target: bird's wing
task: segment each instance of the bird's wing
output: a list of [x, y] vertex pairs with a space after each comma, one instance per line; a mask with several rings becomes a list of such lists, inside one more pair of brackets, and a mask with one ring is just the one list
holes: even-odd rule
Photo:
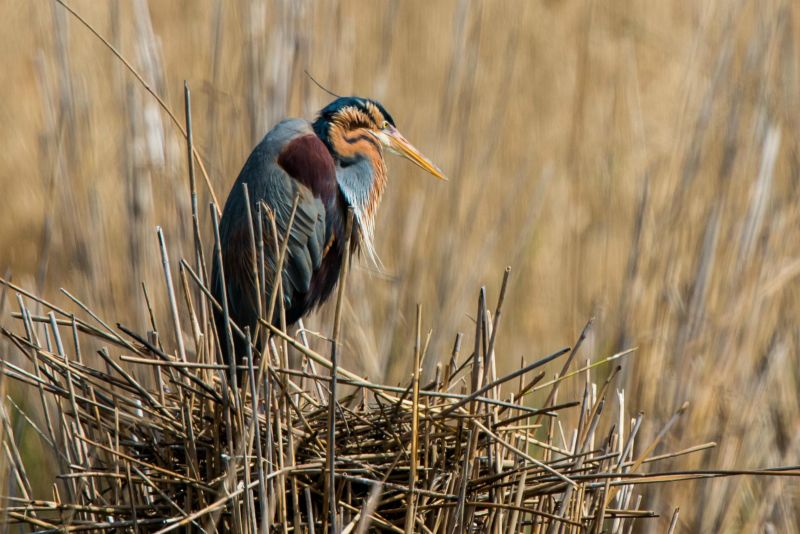
[[[320, 266], [332, 231], [326, 214], [331, 202], [329, 190], [336, 191], [335, 172], [332, 159], [323, 144], [313, 133], [304, 121], [283, 121], [271, 130], [248, 158], [227, 200], [220, 225], [220, 234], [229, 308], [232, 319], [241, 327], [249, 326], [254, 330], [258, 320], [258, 297], [256, 293], [248, 224], [242, 183], [248, 183], [252, 213], [254, 218], [262, 201], [273, 213], [278, 231], [278, 244], [282, 243], [290, 220], [294, 199], [298, 197], [298, 205], [290, 232], [286, 258], [283, 267], [283, 283], [284, 303], [287, 313], [305, 301], [315, 272]], [[278, 257], [269, 222], [264, 220], [264, 251], [268, 282], [266, 295], [271, 295]], [[221, 297], [220, 278], [215, 265], [212, 283]], [[276, 309], [273, 324], [278, 318]]]

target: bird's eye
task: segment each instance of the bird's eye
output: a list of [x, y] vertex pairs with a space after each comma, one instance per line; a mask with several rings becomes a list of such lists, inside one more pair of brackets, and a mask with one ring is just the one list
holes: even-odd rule
[[382, 125], [383, 130], [384, 129], [388, 129], [390, 126], [389, 122], [388, 121], [384, 121]]

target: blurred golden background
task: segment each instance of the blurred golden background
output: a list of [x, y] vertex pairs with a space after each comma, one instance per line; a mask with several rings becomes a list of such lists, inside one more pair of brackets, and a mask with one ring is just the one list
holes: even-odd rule
[[[379, 273], [362, 258], [348, 283], [344, 331], [350, 364], [377, 380], [404, 381], [411, 367], [415, 305], [422, 303], [424, 328], [433, 330], [426, 371], [448, 356], [456, 333], [470, 331], [480, 285], [494, 303], [506, 264], [513, 267], [496, 353], [503, 372], [574, 342], [585, 322], [595, 318], [582, 361], [637, 346], [622, 362], [625, 409], [647, 414], [638, 442], [647, 444], [686, 400], [691, 404], [656, 454], [714, 440], [716, 449], [673, 460], [671, 468], [752, 468], [800, 463], [800, 397], [798, 393], [800, 302], [799, 5], [786, 0], [694, 2], [667, 0], [345, 1], [72, 1], [68, 4], [117, 49], [183, 121], [183, 80], [192, 88], [194, 140], [222, 202], [252, 147], [275, 122], [286, 116], [311, 117], [331, 99], [304, 74], [305, 69], [333, 92], [372, 97], [384, 103], [405, 135], [447, 173], [451, 182], [440, 184], [400, 159], [390, 159], [390, 184], [377, 220], [377, 247], [385, 269]], [[58, 290], [64, 286], [109, 320], [146, 329], [147, 314], [140, 283], [146, 282], [155, 302], [165, 302], [155, 226], [163, 226], [173, 261], [193, 254], [185, 140], [156, 102], [102, 43], [55, 1], [0, 2], [0, 62], [5, 80], [0, 101], [0, 266], [19, 284], [59, 303], [68, 302]], [[640, 528], [665, 532], [673, 507], [682, 508], [677, 532], [799, 532], [800, 487], [791, 479], [744, 478], [643, 487], [644, 502], [663, 517]], [[202, 230], [211, 243], [207, 189], [201, 186]], [[330, 310], [324, 308], [306, 324], [326, 333]]]

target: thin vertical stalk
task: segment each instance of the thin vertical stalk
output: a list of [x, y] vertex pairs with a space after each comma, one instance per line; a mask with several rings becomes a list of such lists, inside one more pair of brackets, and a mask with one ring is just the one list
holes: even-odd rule
[[328, 512], [330, 524], [330, 530], [323, 528], [323, 530], [336, 534], [338, 532], [336, 488], [335, 481], [335, 445], [338, 368], [338, 362], [339, 340], [341, 324], [342, 307], [345, 291], [346, 281], [350, 260], [350, 243], [353, 230], [353, 209], [348, 209], [345, 239], [344, 254], [339, 280], [339, 287], [337, 297], [334, 320], [334, 326], [331, 344], [331, 382], [328, 411], [328, 435], [326, 467], [327, 471], [327, 479], [324, 492], [329, 508]]
[[417, 474], [419, 430], [419, 392], [421, 348], [421, 305], [417, 304], [416, 319], [414, 358], [414, 366], [412, 382], [412, 431], [410, 461], [409, 482], [407, 508], [405, 523], [405, 533], [409, 534], [413, 532], [414, 523], [416, 512], [416, 497], [415, 490]]

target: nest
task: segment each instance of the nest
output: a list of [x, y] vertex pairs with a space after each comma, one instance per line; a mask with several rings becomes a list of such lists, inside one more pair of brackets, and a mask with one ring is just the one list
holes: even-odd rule
[[[193, 304], [188, 284], [183, 284], [193, 330], [193, 346], [178, 335], [173, 350], [165, 349], [158, 334], [140, 335], [121, 324], [112, 329], [77, 299], [86, 321], [6, 282], [18, 294], [20, 333], [2, 332], [30, 362], [27, 366], [4, 361], [4, 376], [28, 385], [40, 404], [41, 417], [29, 416], [11, 399], [4, 409], [4, 440], [13, 492], [2, 508], [8, 523], [25, 523], [41, 532], [134, 529], [139, 532], [193, 531], [198, 532], [551, 532], [555, 529], [622, 532], [654, 512], [643, 509], [638, 484], [716, 475], [712, 473], [646, 473], [652, 462], [711, 447], [712, 443], [653, 457], [653, 452], [683, 407], [650, 444], [635, 443], [642, 416], [628, 420], [621, 391], [614, 396], [616, 410], [604, 410], [624, 352], [572, 370], [583, 335], [572, 349], [565, 348], [502, 377], [495, 376], [494, 348], [501, 308], [489, 312], [482, 290], [472, 346], [465, 351], [458, 335], [450, 360], [437, 367], [435, 377], [424, 384], [419, 372], [426, 350], [418, 309], [414, 372], [406, 386], [377, 385], [337, 365], [339, 346], [334, 340], [330, 357], [313, 350], [304, 339], [264, 324], [264, 358], [252, 350], [236, 372], [217, 362], [215, 336], [207, 308]], [[9, 420], [23, 416], [56, 454], [59, 471], [48, 499], [35, 496]], [[565, 401], [558, 398], [559, 386], [566, 380], [583, 382], [583, 396]], [[86, 352], [91, 345], [104, 365], [88, 365]], [[546, 381], [544, 366], [552, 362], [561, 370]], [[290, 355], [299, 356], [298, 368], [289, 368]], [[606, 377], [600, 384], [592, 383], [593, 372]], [[214, 304], [196, 276], [199, 292]], [[183, 262], [182, 271], [194, 272]]]

